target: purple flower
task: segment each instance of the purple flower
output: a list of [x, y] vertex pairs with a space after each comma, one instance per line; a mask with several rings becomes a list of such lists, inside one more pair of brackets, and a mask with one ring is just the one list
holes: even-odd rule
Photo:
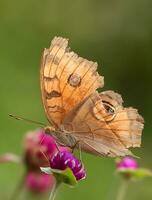
[[128, 157], [126, 157], [124, 158], [117, 163], [117, 169], [137, 169], [139, 167], [137, 161], [135, 159]]
[[28, 173], [28, 174], [25, 179], [25, 183], [28, 189], [33, 192], [38, 193], [46, 192], [46, 191], [51, 189], [54, 183], [54, 177], [43, 173], [37, 173], [32, 172]]
[[72, 153], [65, 151], [60, 152], [60, 151], [56, 153], [55, 153], [50, 160], [50, 167], [53, 169], [65, 170], [66, 168], [70, 168], [77, 181], [81, 179], [84, 179], [86, 177], [86, 173], [84, 168], [80, 161], [75, 157], [74, 156]]

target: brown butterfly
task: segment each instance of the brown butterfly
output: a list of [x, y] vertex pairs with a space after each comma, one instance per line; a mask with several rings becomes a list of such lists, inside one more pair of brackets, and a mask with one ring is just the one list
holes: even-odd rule
[[131, 107], [125, 109], [122, 105], [123, 101], [120, 95], [112, 91], [97, 92], [97, 88], [102, 88], [104, 84], [104, 78], [97, 73], [97, 63], [90, 61], [79, 56], [68, 48], [68, 40], [61, 37], [55, 37], [52, 41], [49, 49], [45, 49], [43, 54], [40, 75], [42, 98], [46, 114], [50, 124], [49, 130], [56, 138], [61, 143], [71, 147], [80, 145], [82, 150], [97, 155], [104, 155], [113, 157], [129, 155], [132, 153], [127, 149], [130, 147], [140, 147], [141, 143], [141, 137], [144, 119], [138, 114], [137, 110]]

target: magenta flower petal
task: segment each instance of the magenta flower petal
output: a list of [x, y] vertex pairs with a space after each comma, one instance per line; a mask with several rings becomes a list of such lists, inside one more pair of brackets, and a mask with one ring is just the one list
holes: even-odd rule
[[46, 190], [51, 190], [52, 187], [54, 183], [54, 179], [53, 176], [41, 173], [35, 173], [32, 172], [28, 173], [28, 174], [25, 179], [25, 183], [29, 190], [33, 192], [40, 193], [48, 191]]
[[70, 168], [72, 171], [77, 181], [86, 177], [86, 173], [84, 168], [81, 163], [72, 153], [65, 151], [61, 152], [58, 152], [55, 154], [53, 156], [50, 160], [50, 167], [53, 169], [65, 170], [66, 168]]
[[138, 168], [138, 164], [136, 160], [132, 158], [128, 157], [123, 158], [122, 160], [117, 163], [117, 169], [137, 169]]
[[47, 154], [51, 155], [52, 154], [57, 151], [57, 148], [56, 143], [53, 137], [47, 134], [45, 134], [44, 130], [40, 130], [42, 131], [39, 133], [39, 144], [45, 147], [46, 147]]
[[77, 178], [77, 180], [84, 179], [86, 177], [86, 173], [84, 169], [85, 168], [80, 168], [82, 169], [75, 174], [75, 175]]
[[66, 164], [63, 162], [61, 162], [62, 157], [63, 153], [63, 152], [58, 153], [58, 152], [55, 154], [54, 155], [52, 158], [50, 163], [51, 167], [51, 168], [56, 169], [64, 170], [66, 168]]

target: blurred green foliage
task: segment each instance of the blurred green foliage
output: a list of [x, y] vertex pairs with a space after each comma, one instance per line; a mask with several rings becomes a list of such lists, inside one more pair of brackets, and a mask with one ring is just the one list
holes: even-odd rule
[[[40, 121], [46, 121], [41, 101], [39, 83], [39, 73], [41, 54], [44, 48], [49, 46], [50, 42], [55, 35], [69, 38], [71, 48], [80, 55], [87, 58], [98, 62], [99, 66], [98, 69], [105, 77], [105, 85], [104, 89], [112, 89], [122, 94], [126, 106], [133, 106], [139, 109], [141, 114], [144, 116], [146, 123], [144, 131], [142, 148], [134, 151], [137, 155], [141, 157], [139, 161], [143, 166], [152, 168], [151, 147], [152, 136], [151, 135], [151, 107], [152, 95], [151, 91], [152, 79], [152, 14], [151, 10], [152, 6], [152, 0], [136, 0], [132, 1], [118, 0], [79, 0], [75, 1], [65, 0], [34, 0], [18, 1], [0, 0], [0, 95], [0, 129], [1, 133], [0, 142], [0, 153], [12, 151], [19, 154], [22, 154], [22, 148], [21, 141], [25, 132], [38, 126], [16, 121], [9, 118], [7, 114], [11, 113]], [[88, 172], [88, 176], [86, 181], [81, 182], [77, 188], [73, 189], [63, 186], [61, 189], [57, 199], [74, 199], [72, 200], [83, 199], [106, 200], [114, 198], [120, 180], [114, 176], [114, 170], [115, 168], [113, 159], [107, 158], [100, 158], [89, 155], [83, 154], [83, 159]], [[0, 165], [0, 200], [7, 200], [11, 193], [14, 189], [22, 173], [22, 167], [10, 164]], [[146, 181], [131, 185], [126, 199], [131, 200], [148, 200], [152, 199], [152, 189], [151, 191], [152, 180], [146, 179]]]

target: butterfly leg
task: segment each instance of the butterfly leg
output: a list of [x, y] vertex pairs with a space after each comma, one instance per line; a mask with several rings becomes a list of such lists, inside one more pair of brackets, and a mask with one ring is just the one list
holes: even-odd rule
[[79, 143], [81, 141], [79, 140], [75, 142], [75, 143], [71, 148], [73, 154], [74, 152], [74, 151]]
[[81, 140], [79, 140], [77, 141], [76, 142], [71, 148], [72, 149], [72, 153], [74, 153], [74, 151], [76, 148], [77, 147], [79, 151], [79, 158], [82, 163], [82, 155], [81, 144]]
[[79, 141], [78, 145], [79, 151], [79, 158], [82, 163], [83, 163], [82, 158], [82, 152], [81, 147], [81, 143]]

